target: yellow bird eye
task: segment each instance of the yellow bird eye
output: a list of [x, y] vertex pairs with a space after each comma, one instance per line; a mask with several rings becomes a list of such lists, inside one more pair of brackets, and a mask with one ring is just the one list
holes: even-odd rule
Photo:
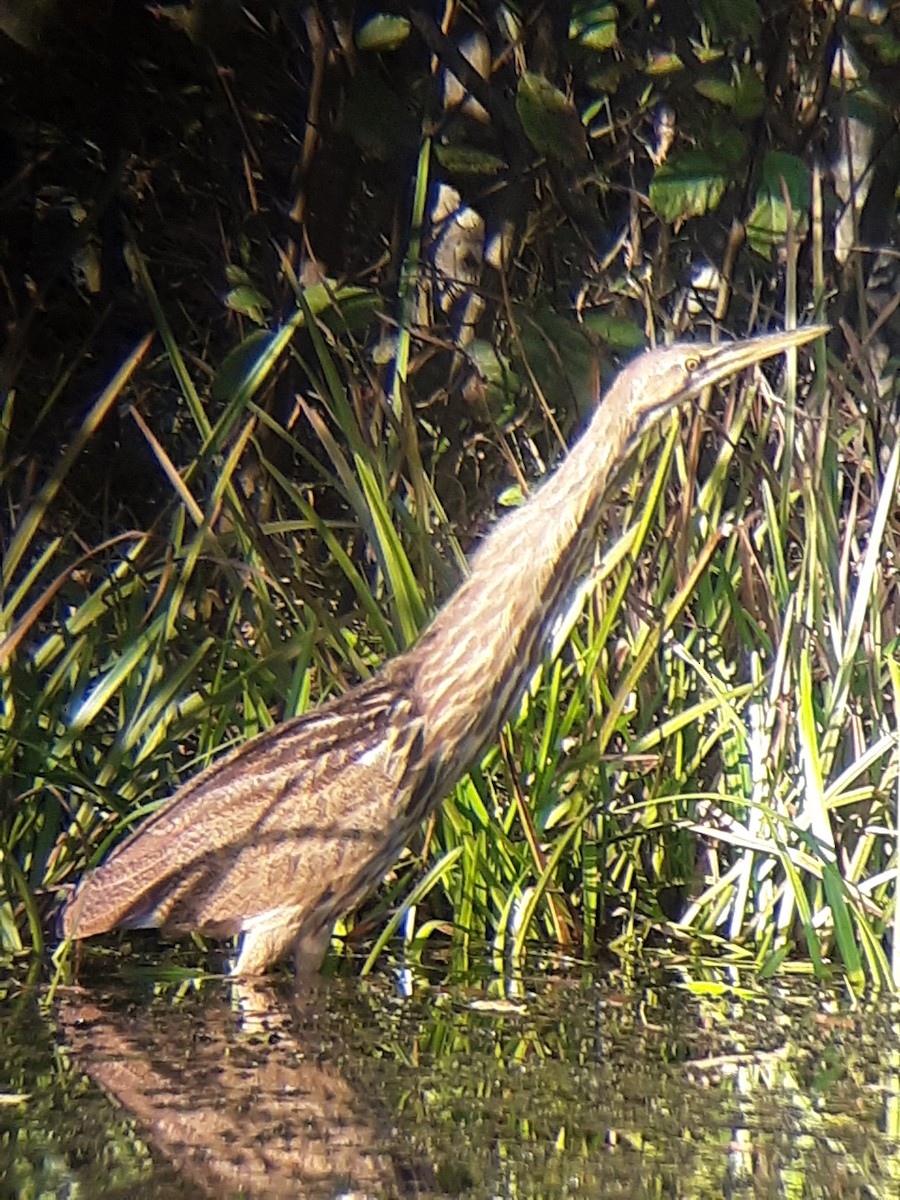
[[689, 355], [684, 362], [685, 369], [691, 373], [697, 370], [701, 364], [701, 358], [697, 355]]

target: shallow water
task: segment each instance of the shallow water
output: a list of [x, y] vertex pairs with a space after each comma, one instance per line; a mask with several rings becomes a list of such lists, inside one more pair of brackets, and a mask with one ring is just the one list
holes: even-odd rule
[[677, 972], [628, 986], [576, 970], [509, 981], [493, 978], [439, 987], [399, 971], [368, 980], [330, 980], [299, 1001], [288, 988], [239, 990], [219, 980], [167, 985], [152, 977], [103, 979], [87, 988], [59, 990], [52, 1004], [40, 990], [10, 990], [0, 1013], [3, 1077], [0, 1083], [0, 1177], [3, 1196], [349, 1196], [870, 1197], [900, 1195], [900, 1046], [895, 1013], [822, 990], [687, 983]]

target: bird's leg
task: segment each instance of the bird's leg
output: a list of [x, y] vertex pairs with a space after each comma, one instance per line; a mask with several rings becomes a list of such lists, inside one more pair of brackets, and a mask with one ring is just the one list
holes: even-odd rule
[[298, 981], [307, 986], [315, 984], [331, 939], [331, 927], [330, 922], [325, 928], [318, 924], [301, 930], [294, 943], [296, 977]]
[[285, 910], [279, 910], [280, 923], [267, 914], [263, 919], [246, 923], [239, 953], [231, 973], [238, 977], [250, 977], [264, 975], [272, 965], [280, 959], [293, 943], [297, 978], [307, 985], [314, 984], [330, 942], [333, 914], [329, 913], [327, 921], [314, 920], [298, 926], [297, 918], [290, 920]]
[[245, 928], [242, 939], [239, 953], [231, 972], [233, 976], [248, 977], [264, 975], [268, 970], [288, 949], [296, 933], [296, 927], [292, 925], [281, 926], [274, 924], [261, 924]]

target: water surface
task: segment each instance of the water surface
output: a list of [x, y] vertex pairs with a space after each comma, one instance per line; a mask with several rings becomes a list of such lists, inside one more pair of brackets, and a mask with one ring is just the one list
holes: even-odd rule
[[356, 1196], [871, 1197], [900, 1195], [900, 1054], [895, 1013], [877, 1005], [856, 1006], [840, 992], [689, 983], [676, 972], [631, 985], [573, 970], [514, 980], [490, 978], [438, 986], [397, 971], [372, 979], [325, 980], [317, 992], [297, 998], [289, 987], [242, 990], [220, 980], [176, 984], [122, 974], [58, 992], [51, 1004], [41, 990], [9, 988], [0, 1016], [3, 1072], [0, 1112], [0, 1176], [3, 1196]]

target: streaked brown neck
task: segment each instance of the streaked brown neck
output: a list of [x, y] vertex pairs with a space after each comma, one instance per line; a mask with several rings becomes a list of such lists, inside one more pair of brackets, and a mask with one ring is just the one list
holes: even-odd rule
[[[408, 657], [415, 667], [416, 694], [441, 763], [439, 770], [449, 778], [460, 772], [494, 739], [540, 662], [550, 629], [589, 552], [607, 484], [631, 448], [640, 419], [615, 385], [582, 437], [557, 471], [524, 506], [502, 519], [474, 557], [470, 576], [442, 609]], [[473, 707], [472, 696], [484, 696], [486, 703]]]

